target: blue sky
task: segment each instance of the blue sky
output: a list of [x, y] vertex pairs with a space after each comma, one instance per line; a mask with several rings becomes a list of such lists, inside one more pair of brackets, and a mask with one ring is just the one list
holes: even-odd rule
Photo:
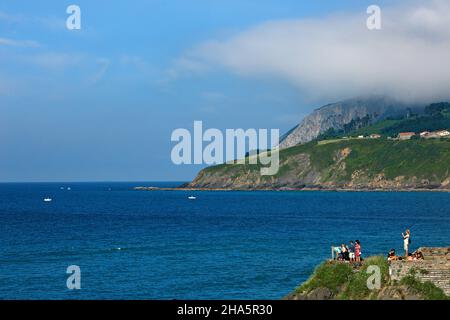
[[[272, 21], [290, 21], [300, 19], [325, 19], [329, 15], [353, 13], [360, 16], [363, 25], [366, 17], [366, 9], [373, 1], [352, 0], [326, 1], [234, 1], [189, 0], [170, 1], [1, 1], [0, 6], [0, 181], [127, 181], [190, 180], [201, 167], [197, 166], [174, 166], [170, 159], [171, 144], [170, 135], [175, 128], [191, 128], [194, 120], [203, 120], [205, 127], [226, 128], [279, 128], [283, 134], [315, 107], [327, 102], [328, 97], [317, 95], [312, 98], [300, 87], [285, 78], [264, 73], [260, 75], [239, 73], [220, 65], [208, 71], [190, 66], [187, 71], [179, 67], [184, 57], [196, 47], [211, 40], [229, 39], [256, 26]], [[82, 13], [82, 30], [68, 31], [65, 26], [66, 9], [69, 4], [80, 5]], [[376, 1], [380, 5], [392, 6], [393, 1]]]

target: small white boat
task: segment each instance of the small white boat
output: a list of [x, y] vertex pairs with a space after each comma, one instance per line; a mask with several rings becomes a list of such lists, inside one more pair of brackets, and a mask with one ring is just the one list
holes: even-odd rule
[[190, 200], [194, 200], [197, 198], [194, 196], [189, 196], [188, 199]]
[[43, 201], [46, 202], [51, 202], [52, 200], [52, 198], [46, 197], [48, 198], [44, 198]]
[[70, 191], [71, 189], [71, 187], [66, 187], [68, 188], [66, 189]]

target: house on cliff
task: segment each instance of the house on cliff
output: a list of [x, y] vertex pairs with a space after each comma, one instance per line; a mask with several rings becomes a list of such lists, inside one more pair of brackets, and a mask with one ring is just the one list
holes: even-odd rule
[[415, 132], [401, 132], [403, 133], [399, 133], [398, 138], [400, 140], [409, 140], [414, 136], [416, 135]]

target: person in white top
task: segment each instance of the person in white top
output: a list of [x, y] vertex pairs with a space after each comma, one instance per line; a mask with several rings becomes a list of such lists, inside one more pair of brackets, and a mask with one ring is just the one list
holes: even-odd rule
[[405, 256], [407, 259], [408, 255], [410, 242], [411, 242], [410, 237], [410, 231], [408, 228], [405, 232], [405, 234], [402, 233], [403, 238], [404, 240], [404, 244]]

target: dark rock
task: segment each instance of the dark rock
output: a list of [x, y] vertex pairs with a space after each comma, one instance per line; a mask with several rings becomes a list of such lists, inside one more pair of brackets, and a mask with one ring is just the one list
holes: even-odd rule
[[328, 300], [332, 299], [334, 295], [332, 291], [330, 289], [322, 287], [312, 290], [308, 295], [308, 300]]

